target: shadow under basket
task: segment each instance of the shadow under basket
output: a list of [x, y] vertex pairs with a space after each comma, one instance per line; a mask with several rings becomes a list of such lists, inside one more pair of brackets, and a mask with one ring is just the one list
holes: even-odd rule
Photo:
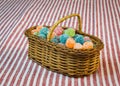
[[[36, 36], [30, 33], [34, 29], [36, 29], [36, 26], [34, 26], [30, 28], [25, 31], [25, 35], [28, 37], [29, 43], [29, 47], [28, 54], [29, 58], [30, 58], [42, 66], [52, 71], [60, 73], [64, 75], [70, 76], [73, 77], [79, 77], [87, 75], [89, 75], [97, 70], [99, 66], [100, 60], [99, 55], [100, 57], [100, 51], [103, 47], [104, 46], [101, 40], [98, 38], [94, 36], [88, 34], [82, 33], [80, 29], [81, 29], [81, 24], [80, 24], [79, 24], [79, 29], [80, 31], [76, 31], [77, 34], [80, 34], [84, 36], [89, 36], [92, 41], [94, 44], [95, 45], [93, 49], [83, 50], [72, 49], [68, 48], [65, 46], [51, 42], [49, 40], [51, 34], [57, 25], [61, 22], [71, 17], [76, 16], [78, 17], [79, 22], [80, 23], [80, 17], [78, 14], [72, 14], [72, 15], [65, 17], [61, 19], [56, 23], [52, 26], [45, 26], [52, 29], [51, 30], [50, 34], [49, 34], [47, 39], [44, 39], [40, 37]], [[62, 27], [65, 29], [66, 29], [66, 27]]]

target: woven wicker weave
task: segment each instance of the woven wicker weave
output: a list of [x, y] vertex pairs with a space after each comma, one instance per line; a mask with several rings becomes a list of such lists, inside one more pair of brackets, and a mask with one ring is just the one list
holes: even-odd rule
[[[36, 29], [36, 26], [32, 27], [25, 31], [25, 35], [28, 37], [29, 41], [29, 51], [28, 53], [29, 57], [38, 63], [42, 66], [52, 71], [53, 71], [64, 74], [65, 75], [76, 77], [85, 76], [83, 75], [88, 75], [94, 72], [98, 69], [99, 65], [100, 58], [99, 60], [100, 51], [103, 47], [103, 42], [102, 44], [101, 40], [94, 36], [92, 36], [88, 34], [83, 33], [81, 29], [82, 26], [81, 25], [80, 16], [77, 14], [74, 14], [67, 16], [61, 19], [52, 26], [45, 26], [51, 28], [51, 30], [47, 37], [47, 40], [36, 36], [32, 34], [31, 35], [31, 30]], [[77, 16], [79, 25], [79, 31], [76, 31], [76, 33], [81, 34], [85, 36], [89, 36], [90, 37], [92, 41], [95, 45], [93, 49], [84, 50], [80, 50], [70, 49], [66, 47], [49, 41], [51, 39], [51, 35], [54, 30], [58, 25], [60, 23], [69, 18], [73, 17], [76, 16]], [[66, 29], [65, 27], [62, 28]]]

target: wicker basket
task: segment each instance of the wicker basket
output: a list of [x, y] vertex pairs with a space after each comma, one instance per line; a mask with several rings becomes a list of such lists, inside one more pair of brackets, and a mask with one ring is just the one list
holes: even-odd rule
[[[100, 39], [94, 36], [92, 36], [88, 34], [83, 33], [81, 29], [82, 26], [81, 25], [80, 16], [77, 14], [74, 14], [67, 16], [63, 18], [58, 21], [52, 26], [45, 26], [52, 29], [51, 30], [48, 35], [47, 38], [48, 39], [44, 39], [36, 36], [32, 34], [31, 35], [31, 30], [36, 29], [36, 26], [32, 27], [25, 31], [25, 35], [28, 37], [29, 43], [29, 49], [28, 54], [29, 58], [30, 58], [38, 63], [42, 66], [52, 71], [53, 71], [64, 74], [65, 75], [76, 77], [85, 76], [83, 75], [88, 75], [94, 72], [98, 69], [99, 65], [100, 58], [99, 60], [100, 51], [103, 47], [104, 46]], [[59, 24], [65, 20], [72, 17], [76, 16], [77, 16], [79, 25], [79, 31], [76, 31], [76, 33], [81, 34], [85, 36], [89, 36], [90, 37], [92, 41], [95, 45], [93, 49], [84, 50], [80, 50], [70, 49], [66, 47], [49, 41], [51, 39], [51, 35], [54, 30], [58, 25]], [[66, 27], [64, 27], [62, 28], [66, 29]]]

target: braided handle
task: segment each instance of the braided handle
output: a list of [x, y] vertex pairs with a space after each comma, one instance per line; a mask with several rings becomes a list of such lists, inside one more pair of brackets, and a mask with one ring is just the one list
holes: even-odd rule
[[81, 29], [82, 29], [81, 19], [80, 18], [79, 14], [73, 14], [66, 16], [57, 21], [51, 28], [51, 29], [47, 36], [47, 41], [50, 41], [52, 34], [54, 30], [58, 25], [59, 24], [65, 20], [67, 20], [67, 19], [72, 17], [77, 16], [78, 20], [79, 32], [79, 33], [83, 33]]

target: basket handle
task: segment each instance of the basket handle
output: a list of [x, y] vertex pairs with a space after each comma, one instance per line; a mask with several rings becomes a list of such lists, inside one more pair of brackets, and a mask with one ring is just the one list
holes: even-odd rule
[[79, 14], [73, 14], [66, 16], [57, 21], [51, 28], [51, 29], [47, 36], [47, 41], [50, 41], [52, 34], [54, 30], [58, 25], [59, 24], [65, 20], [67, 20], [67, 19], [72, 17], [77, 16], [78, 20], [79, 32], [79, 33], [83, 33], [81, 29], [82, 29], [81, 19], [80, 18]]

